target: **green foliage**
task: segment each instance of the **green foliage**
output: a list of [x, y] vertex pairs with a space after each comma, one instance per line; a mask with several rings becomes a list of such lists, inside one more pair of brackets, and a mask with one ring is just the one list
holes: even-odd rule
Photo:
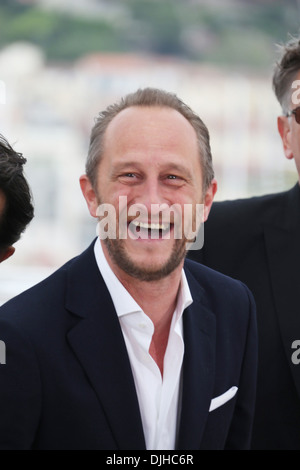
[[109, 23], [105, 21], [86, 18], [82, 18], [54, 12], [46, 12], [37, 8], [28, 7], [17, 12], [4, 8], [0, 6], [0, 28], [1, 32], [0, 41], [0, 47], [15, 41], [28, 41], [38, 45], [44, 49], [49, 59], [64, 60], [73, 60], [80, 56], [89, 52], [100, 51], [111, 51], [122, 48], [121, 41], [118, 40], [118, 35], [113, 26]]
[[145, 26], [143, 30], [146, 37], [143, 42], [147, 42], [151, 48], [151, 51], [162, 54], [174, 54], [179, 55], [184, 52], [180, 40], [181, 33], [184, 23], [181, 18], [178, 8], [179, 5], [177, 1], [166, 0], [161, 2], [154, 0], [130, 0], [129, 4], [133, 18]]
[[157, 53], [163, 55], [173, 55], [196, 60], [212, 61], [227, 64], [249, 64], [253, 66], [260, 66], [271, 60], [274, 51], [273, 43], [286, 41], [289, 34], [298, 34], [300, 6], [296, 0], [268, 0], [252, 1], [238, 0], [234, 8], [228, 8], [228, 2], [223, 0], [218, 3], [190, 0], [110, 0], [108, 4], [120, 5], [127, 8], [124, 19], [120, 15], [116, 20], [109, 17], [89, 16], [82, 17], [69, 13], [44, 10], [38, 7], [12, 0], [2, 0], [0, 4], [0, 48], [15, 41], [28, 41], [41, 46], [49, 60], [73, 60], [91, 52], [117, 52], [132, 51]]

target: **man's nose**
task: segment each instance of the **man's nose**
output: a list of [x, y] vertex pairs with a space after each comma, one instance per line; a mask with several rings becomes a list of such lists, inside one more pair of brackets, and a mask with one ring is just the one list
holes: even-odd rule
[[149, 179], [144, 182], [139, 189], [139, 191], [135, 199], [135, 207], [140, 205], [147, 210], [148, 215], [156, 216], [169, 205], [167, 200], [164, 194], [163, 189], [161, 185], [159, 180], [153, 179]]
[[154, 178], [150, 179], [150, 178], [146, 181], [145, 182], [144, 187], [142, 191], [141, 197], [141, 201], [146, 207], [150, 209], [152, 205], [158, 205], [162, 204], [166, 202], [166, 200], [164, 196], [162, 187], [159, 180]]

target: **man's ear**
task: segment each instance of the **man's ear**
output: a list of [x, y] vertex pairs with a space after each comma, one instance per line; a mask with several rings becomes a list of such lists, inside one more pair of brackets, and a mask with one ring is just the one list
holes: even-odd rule
[[83, 195], [85, 199], [90, 213], [92, 217], [97, 217], [97, 209], [99, 204], [97, 196], [94, 189], [87, 175], [82, 175], [79, 180], [80, 181], [80, 185]]
[[291, 159], [293, 158], [293, 154], [291, 146], [291, 128], [289, 120], [289, 118], [285, 116], [279, 116], [277, 119], [277, 123], [278, 131], [281, 137], [283, 145], [284, 153], [287, 159]]
[[216, 179], [213, 179], [210, 185], [205, 194], [203, 204], [204, 204], [204, 208], [203, 221], [204, 222], [207, 220], [213, 201], [215, 195], [217, 190], [217, 183]]
[[16, 249], [12, 246], [10, 246], [3, 251], [5, 252], [1, 252], [0, 255], [0, 263], [6, 260], [14, 254], [15, 250]]

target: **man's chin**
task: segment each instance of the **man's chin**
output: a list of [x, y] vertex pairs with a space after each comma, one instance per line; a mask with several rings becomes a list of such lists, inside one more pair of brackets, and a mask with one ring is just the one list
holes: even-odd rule
[[[105, 240], [109, 255], [114, 263], [123, 271], [128, 275], [142, 281], [151, 282], [160, 280], [171, 274], [182, 262], [186, 254], [185, 245], [180, 244], [176, 244], [168, 257], [165, 252], [160, 258], [157, 253], [152, 257], [144, 253], [137, 254], [135, 253], [131, 254], [122, 243], [118, 242], [120, 241]], [[164, 262], [161, 258], [164, 257]]]

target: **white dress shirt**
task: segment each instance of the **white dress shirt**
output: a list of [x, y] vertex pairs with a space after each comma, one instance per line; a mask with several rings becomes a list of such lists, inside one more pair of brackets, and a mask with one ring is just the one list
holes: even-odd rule
[[98, 237], [94, 247], [96, 259], [99, 269], [109, 291], [118, 316], [126, 345], [135, 383], [140, 410], [146, 445], [147, 450], [170, 450], [175, 449], [177, 429], [177, 422], [179, 417], [181, 373], [184, 351], [182, 316], [184, 310], [193, 302], [184, 271], [182, 270], [181, 284], [176, 307], [171, 324], [168, 343], [164, 359], [164, 373], [162, 378], [159, 368], [149, 353], [150, 346], [154, 330], [154, 326], [151, 320], [143, 311], [115, 275], [109, 265], [102, 250], [101, 242]]

